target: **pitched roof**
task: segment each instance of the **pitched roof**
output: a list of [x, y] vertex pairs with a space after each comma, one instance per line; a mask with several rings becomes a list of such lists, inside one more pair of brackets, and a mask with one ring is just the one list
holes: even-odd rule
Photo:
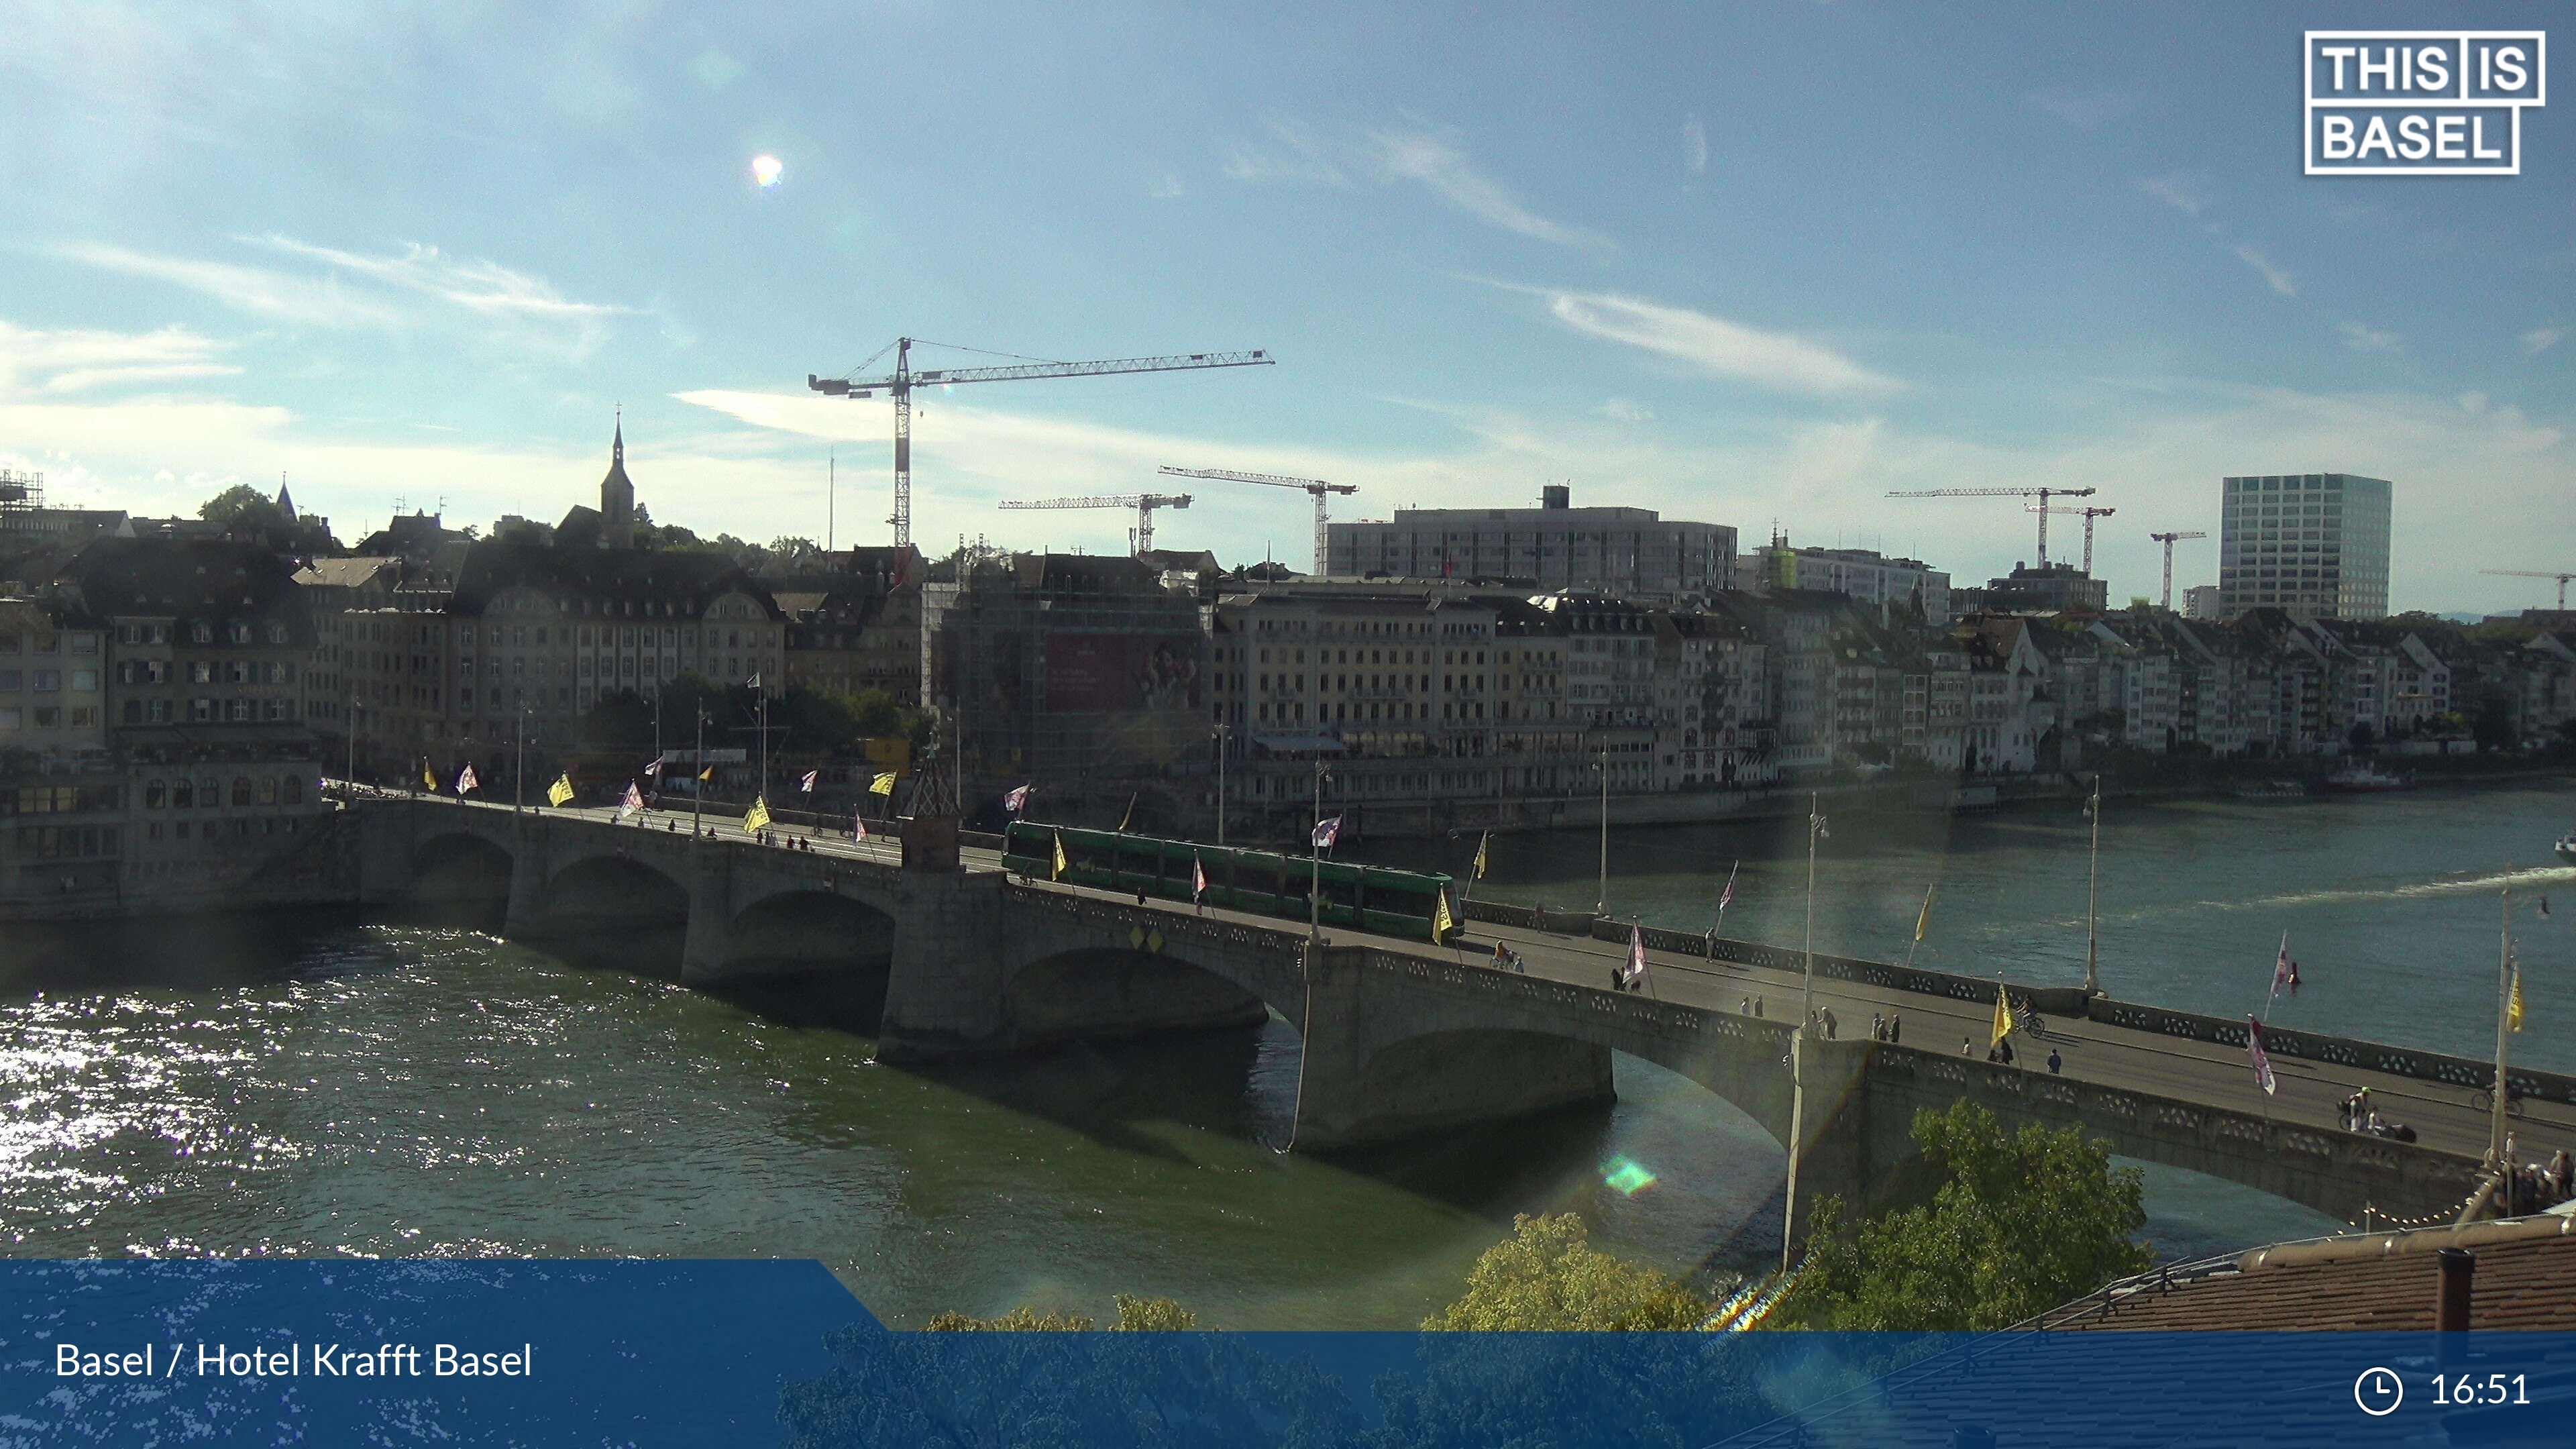
[[2576, 1331], [2576, 1217], [2545, 1214], [2534, 1217], [2408, 1232], [2347, 1236], [2257, 1249], [2192, 1276], [2151, 1275], [2066, 1306], [2042, 1322], [2051, 1328], [2156, 1330], [2227, 1329], [2412, 1331], [2433, 1329], [2439, 1248], [2462, 1247], [2475, 1258], [2470, 1328]]

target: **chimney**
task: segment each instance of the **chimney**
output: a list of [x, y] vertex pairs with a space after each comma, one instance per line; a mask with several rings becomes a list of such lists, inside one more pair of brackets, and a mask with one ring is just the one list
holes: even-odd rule
[[2434, 1330], [2442, 1332], [2458, 1332], [2469, 1330], [2475, 1262], [2474, 1253], [2456, 1247], [2439, 1249], [2437, 1256], [2438, 1280], [2434, 1319]]

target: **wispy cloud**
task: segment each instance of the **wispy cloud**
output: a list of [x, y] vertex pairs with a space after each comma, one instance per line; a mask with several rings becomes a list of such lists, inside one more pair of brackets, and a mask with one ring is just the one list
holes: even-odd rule
[[51, 330], [22, 328], [0, 321], [0, 395], [29, 390], [60, 395], [105, 387], [239, 374], [241, 368], [218, 360], [226, 345], [182, 327], [171, 326], [144, 333], [124, 333], [101, 330]]
[[2520, 342], [2527, 355], [2537, 355], [2550, 349], [2569, 335], [2567, 329], [2558, 327], [2542, 327], [2521, 334]]
[[2338, 325], [2347, 348], [2358, 352], [2397, 356], [2403, 350], [2398, 335], [2392, 332], [2372, 328], [2355, 321], [2345, 320]]
[[2233, 255], [2260, 274], [2273, 291], [2285, 297], [2295, 297], [2298, 293], [2296, 281], [2290, 272], [2251, 243], [2239, 243], [2232, 248]]
[[1599, 404], [1593, 411], [1597, 414], [1617, 422], [1633, 425], [1653, 421], [1657, 415], [1653, 410], [1625, 397], [1612, 397]]
[[235, 310], [274, 321], [335, 328], [391, 326], [403, 319], [399, 310], [372, 299], [352, 294], [334, 279], [296, 276], [277, 271], [222, 262], [147, 253], [115, 245], [85, 242], [64, 244], [54, 250], [65, 259], [104, 270], [168, 283], [203, 295]]
[[567, 299], [548, 282], [489, 260], [453, 258], [434, 245], [407, 243], [390, 254], [366, 255], [271, 234], [237, 240], [308, 260], [394, 288], [430, 297], [478, 314], [560, 320], [594, 319], [633, 314], [635, 308]]
[[1376, 166], [1389, 178], [1419, 182], [1461, 210], [1503, 230], [1558, 245], [1615, 253], [1617, 245], [1600, 232], [1555, 221], [1528, 209], [1512, 191], [1477, 168], [1449, 134], [1418, 131], [1381, 131], [1370, 133]]
[[1220, 169], [1230, 179], [1246, 183], [1289, 182], [1340, 186], [1347, 184], [1347, 176], [1329, 156], [1314, 134], [1301, 123], [1283, 119], [1267, 123], [1268, 143], [1229, 142]]
[[2135, 104], [2134, 97], [2122, 92], [2109, 90], [2079, 91], [2048, 89], [2029, 94], [2024, 98], [2027, 105], [2079, 129], [2092, 130], [2130, 110]]
[[2186, 215], [2199, 217], [2215, 203], [2215, 197], [2205, 180], [2181, 171], [2137, 179], [2136, 188], [2144, 194]]
[[1897, 390], [1902, 384], [1826, 346], [1789, 334], [1762, 330], [1709, 314], [1613, 293], [1581, 292], [1490, 281], [1486, 285], [1544, 299], [1550, 316], [1571, 330], [1677, 360], [1709, 375], [1812, 396], [1881, 394]]
[[1683, 159], [1686, 173], [1694, 177], [1704, 174], [1709, 162], [1709, 145], [1704, 125], [1695, 114], [1687, 114], [1682, 127]]

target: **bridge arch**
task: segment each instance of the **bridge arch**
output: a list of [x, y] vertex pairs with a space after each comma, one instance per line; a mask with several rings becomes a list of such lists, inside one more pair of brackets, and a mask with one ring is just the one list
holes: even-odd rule
[[558, 869], [543, 885], [541, 899], [524, 903], [527, 920], [550, 932], [659, 927], [686, 924], [691, 898], [686, 885], [652, 864], [626, 853], [583, 856]]
[[478, 924], [496, 924], [506, 912], [515, 862], [513, 851], [484, 833], [452, 830], [420, 840], [411, 851], [408, 898], [411, 905], [442, 917], [461, 915]]
[[825, 888], [793, 888], [768, 893], [737, 909], [725, 926], [725, 953], [730, 974], [790, 974], [842, 966], [874, 974], [879, 998], [896, 943], [896, 918], [871, 903]]
[[1007, 980], [1003, 1008], [1016, 1036], [1026, 1042], [1145, 1035], [1169, 1031], [1226, 1029], [1259, 1025], [1274, 1007], [1295, 1027], [1301, 1001], [1295, 996], [1273, 1002], [1220, 965], [1210, 966], [1139, 943], [1108, 942], [1061, 949], [1021, 964]]

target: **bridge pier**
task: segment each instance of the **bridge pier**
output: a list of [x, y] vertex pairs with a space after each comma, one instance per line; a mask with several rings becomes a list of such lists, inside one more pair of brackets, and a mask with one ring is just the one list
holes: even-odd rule
[[1388, 973], [1368, 965], [1368, 947], [1328, 947], [1308, 951], [1307, 970], [1312, 999], [1306, 1010], [1295, 1143], [1299, 1149], [1325, 1151], [1373, 1145], [1562, 1108], [1604, 1106], [1616, 1101], [1610, 1048], [1561, 1036], [1521, 1031], [1463, 1031], [1377, 1044], [1398, 1003], [1371, 998]]
[[551, 904], [546, 895], [550, 879], [548, 842], [541, 822], [527, 816], [513, 819], [509, 833], [511, 869], [503, 927], [505, 937], [518, 938], [542, 932]]
[[883, 1018], [875, 1054], [881, 1062], [914, 1062], [1006, 1051], [1021, 1045], [1005, 1027], [1004, 878], [1000, 875], [906, 868], [897, 875], [894, 893], [895, 937]]
[[731, 953], [731, 881], [732, 851], [701, 845], [693, 848], [687, 866], [688, 909], [681, 963], [681, 983], [695, 989], [723, 983]]

